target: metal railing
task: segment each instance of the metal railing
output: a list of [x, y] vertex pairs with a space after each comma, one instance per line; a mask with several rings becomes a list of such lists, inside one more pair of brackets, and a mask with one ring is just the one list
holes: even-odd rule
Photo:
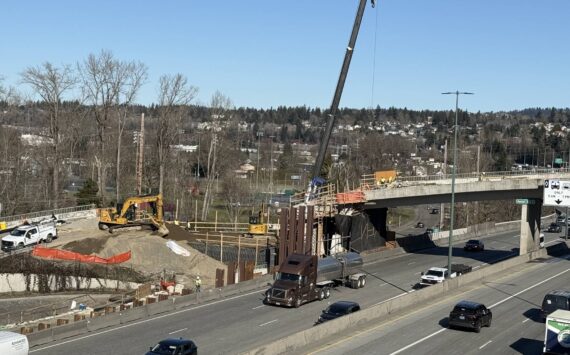
[[203, 222], [199, 221], [195, 222], [185, 221], [187, 222], [181, 221], [177, 223], [182, 227], [185, 227], [189, 230], [195, 231], [212, 232], [230, 232], [243, 233], [248, 231], [248, 223], [217, 222]]
[[16, 215], [8, 216], [1, 216], [0, 221], [7, 222], [7, 223], [17, 221], [30, 220], [34, 220], [38, 218], [45, 217], [50, 217], [53, 215], [57, 216], [59, 215], [76, 212], [90, 210], [97, 208], [94, 204], [88, 204], [90, 205], [85, 205], [49, 210], [38, 211], [34, 212]]

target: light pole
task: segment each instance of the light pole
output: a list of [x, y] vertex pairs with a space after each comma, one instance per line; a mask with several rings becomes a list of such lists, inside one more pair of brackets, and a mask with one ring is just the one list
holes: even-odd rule
[[453, 164], [452, 176], [452, 180], [451, 189], [452, 187], [451, 196], [450, 221], [450, 225], [448, 243], [448, 274], [451, 275], [452, 246], [452, 241], [454, 225], [454, 216], [455, 194], [455, 183], [457, 163], [457, 148], [458, 126], [458, 101], [459, 95], [473, 95], [473, 93], [467, 92], [462, 92], [456, 91], [454, 92], [445, 92], [441, 94], [446, 95], [456, 95], [455, 121], [454, 132]]
[[255, 134], [257, 134], [258, 141], [257, 152], [257, 158], [256, 177], [256, 190], [258, 190], [259, 186], [259, 182], [260, 156], [260, 137], [264, 136], [262, 131], [259, 131]]
[[269, 138], [271, 139], [270, 150], [271, 150], [270, 153], [270, 178], [269, 189], [272, 194], [273, 190], [273, 139], [276, 137], [273, 135], [272, 134]]

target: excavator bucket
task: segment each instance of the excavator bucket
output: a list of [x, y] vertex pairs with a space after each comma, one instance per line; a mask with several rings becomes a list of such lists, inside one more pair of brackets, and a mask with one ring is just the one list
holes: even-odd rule
[[169, 231], [167, 227], [163, 224], [159, 226], [158, 227], [154, 233], [159, 236], [162, 237], [164, 237], [168, 235], [169, 233]]

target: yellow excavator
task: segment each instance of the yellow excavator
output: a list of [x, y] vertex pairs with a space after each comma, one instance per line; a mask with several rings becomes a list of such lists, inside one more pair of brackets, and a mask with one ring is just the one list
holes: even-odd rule
[[265, 208], [265, 204], [261, 204], [261, 210], [256, 213], [258, 214], [250, 214], [248, 224], [248, 229], [247, 236], [256, 236], [267, 235], [269, 229], [268, 224], [265, 220], [265, 215], [266, 211]]
[[149, 195], [129, 197], [123, 203], [119, 203], [116, 207], [108, 208], [100, 210], [99, 229], [104, 230], [109, 230], [110, 234], [119, 229], [130, 229], [134, 228], [138, 229], [149, 228], [154, 230], [158, 235], [163, 236], [168, 235], [168, 230], [165, 225], [164, 219], [162, 195]]

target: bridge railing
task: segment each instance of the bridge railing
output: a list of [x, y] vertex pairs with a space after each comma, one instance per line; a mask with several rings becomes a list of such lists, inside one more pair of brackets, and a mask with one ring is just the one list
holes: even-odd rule
[[[537, 169], [517, 171], [509, 171], [460, 173], [455, 175], [456, 182], [460, 183], [466, 180], [478, 180], [482, 181], [495, 178], [528, 178], [532, 176], [536, 176], [536, 178], [543, 178], [555, 174], [570, 174], [570, 168], [561, 168], [557, 169]], [[366, 190], [383, 188], [387, 186], [392, 186], [436, 183], [446, 181], [451, 181], [453, 174], [445, 174], [421, 176], [398, 176], [394, 182], [390, 184], [381, 184], [375, 179], [374, 174], [364, 174], [361, 179], [361, 189]]]
[[28, 220], [28, 221], [33, 220], [44, 217], [50, 217], [53, 215], [58, 216], [63, 215], [74, 212], [84, 211], [91, 210], [96, 208], [96, 206], [92, 204], [84, 205], [64, 208], [49, 210], [40, 211], [17, 215], [5, 216], [0, 217], [0, 221], [3, 221], [7, 223]]

